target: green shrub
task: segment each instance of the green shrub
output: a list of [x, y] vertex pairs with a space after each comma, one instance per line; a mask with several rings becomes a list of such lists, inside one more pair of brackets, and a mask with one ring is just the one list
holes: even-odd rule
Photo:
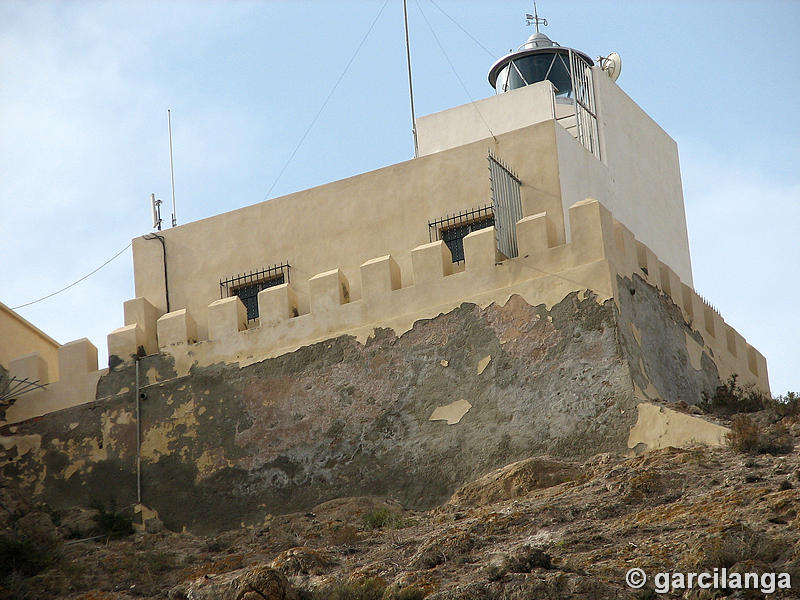
[[33, 576], [47, 568], [53, 561], [51, 549], [41, 547], [28, 538], [24, 537], [14, 538], [3, 536], [0, 540], [0, 580], [5, 580], [14, 573], [27, 577]]
[[706, 397], [699, 405], [704, 411], [720, 415], [730, 415], [738, 413], [745, 413], [756, 412], [768, 407], [772, 401], [751, 384], [740, 386], [737, 381], [739, 376], [733, 373], [726, 382], [716, 388], [714, 395], [711, 399]]
[[750, 418], [744, 415], [737, 415], [732, 419], [731, 430], [726, 436], [729, 445], [738, 452], [749, 454], [784, 454], [790, 452], [793, 447], [792, 440], [785, 428], [780, 425], [773, 426], [768, 432]]
[[364, 516], [364, 525], [365, 529], [372, 530], [387, 527], [394, 529], [398, 529], [410, 526], [414, 523], [409, 519], [405, 519], [399, 512], [390, 510], [384, 506]]
[[503, 564], [503, 569], [505, 572], [520, 573], [529, 573], [535, 568], [551, 569], [551, 556], [540, 549], [525, 545], [516, 553], [506, 558]]
[[93, 517], [96, 524], [97, 535], [115, 538], [125, 537], [134, 533], [133, 522], [132, 516], [121, 511], [118, 512], [115, 499], [111, 498], [108, 504], [108, 508], [104, 503], [94, 500], [91, 505], [99, 513]]
[[387, 585], [380, 579], [367, 579], [362, 581], [354, 583], [350, 582], [343, 582], [333, 583], [314, 590], [311, 596], [312, 600], [382, 600]]
[[800, 394], [793, 392], [787, 392], [787, 395], [781, 395], [774, 399], [774, 408], [778, 415], [782, 417], [792, 417], [800, 415]]
[[383, 600], [423, 600], [426, 595], [425, 591], [423, 589], [412, 586], [398, 591], [394, 592], [388, 597], [385, 595]]

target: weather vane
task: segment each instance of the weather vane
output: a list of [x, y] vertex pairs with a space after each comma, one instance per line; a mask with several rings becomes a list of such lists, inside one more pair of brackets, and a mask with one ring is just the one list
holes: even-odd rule
[[545, 26], [549, 25], [546, 19], [538, 17], [536, 3], [534, 0], [534, 14], [526, 14], [526, 23], [529, 27], [533, 23], [536, 28], [536, 32], [539, 33], [539, 24], [543, 24]]

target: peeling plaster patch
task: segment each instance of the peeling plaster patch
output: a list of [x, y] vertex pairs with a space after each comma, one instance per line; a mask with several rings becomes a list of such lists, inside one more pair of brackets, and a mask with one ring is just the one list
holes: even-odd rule
[[637, 404], [638, 412], [638, 419], [636, 424], [631, 428], [627, 444], [628, 448], [633, 449], [639, 444], [643, 444], [650, 450], [673, 446], [678, 447], [697, 444], [720, 446], [725, 444], [725, 436], [730, 430], [726, 428], [706, 421], [700, 418], [675, 411], [662, 406], [645, 403]]
[[430, 421], [442, 420], [446, 420], [448, 425], [453, 425], [459, 423], [463, 416], [469, 411], [472, 406], [468, 401], [461, 399], [450, 404], [437, 407], [429, 418]]
[[630, 323], [630, 326], [633, 334], [636, 340], [638, 345], [641, 346], [642, 341], [641, 340], [641, 333], [639, 329], [632, 323]]
[[449, 361], [447, 360], [441, 360], [440, 363], [441, 366], [444, 367], [448, 367], [449, 365]]
[[30, 435], [26, 435], [9, 437], [0, 436], [0, 445], [7, 451], [16, 446], [18, 457], [20, 457], [31, 451], [38, 451], [41, 447], [41, 436], [37, 434]]
[[[142, 457], [157, 461], [161, 455], [170, 455], [169, 444], [179, 437], [197, 438], [198, 423], [194, 414], [195, 406], [194, 400], [177, 407], [171, 416], [164, 422], [149, 428], [142, 442], [141, 451]], [[174, 434], [178, 425], [186, 425], [186, 431], [182, 434]]]
[[150, 368], [149, 368], [146, 374], [146, 378], [148, 382], [150, 384], [158, 382], [158, 372], [156, 368], [152, 367]]
[[126, 425], [134, 422], [132, 413], [124, 409], [116, 411], [107, 412], [102, 415], [102, 426], [101, 426], [104, 443], [109, 445], [113, 448], [116, 447], [116, 436], [112, 435], [113, 428], [118, 425]]
[[698, 371], [702, 369], [702, 361], [703, 347], [698, 344], [698, 343], [686, 333], [686, 348], [688, 353], [691, 366]]
[[481, 375], [491, 361], [491, 355], [488, 355], [482, 359], [478, 362], [477, 369], [477, 375]]
[[196, 462], [199, 475], [205, 477], [212, 474], [221, 468], [233, 466], [233, 462], [225, 458], [224, 453], [224, 449], [220, 448], [216, 448], [211, 450], [205, 450], [198, 458]]

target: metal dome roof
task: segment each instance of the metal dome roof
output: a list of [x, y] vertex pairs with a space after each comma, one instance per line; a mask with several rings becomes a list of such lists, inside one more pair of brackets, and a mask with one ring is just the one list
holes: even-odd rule
[[545, 34], [538, 31], [532, 35], [528, 38], [526, 42], [520, 49], [529, 49], [543, 47], [552, 47], [557, 45]]

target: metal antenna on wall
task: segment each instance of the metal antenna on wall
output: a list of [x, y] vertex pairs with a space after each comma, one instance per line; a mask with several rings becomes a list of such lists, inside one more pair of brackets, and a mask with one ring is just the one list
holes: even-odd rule
[[153, 228], [157, 228], [160, 232], [162, 224], [161, 211], [161, 206], [162, 202], [160, 199], [156, 199], [155, 194], [151, 192], [151, 204], [153, 223]]
[[177, 226], [176, 214], [175, 191], [174, 177], [173, 158], [172, 136], [171, 123], [171, 114], [170, 109], [167, 110], [168, 116], [169, 149], [170, 155], [171, 186], [172, 188], [172, 227]]
[[406, 45], [408, 77], [409, 85], [412, 126], [413, 139], [414, 143], [414, 154], [415, 158], [418, 157], [418, 146], [415, 115], [414, 102], [410, 53], [409, 32], [407, 10], [407, 0], [403, 0], [403, 4], [405, 31], [405, 39]]

